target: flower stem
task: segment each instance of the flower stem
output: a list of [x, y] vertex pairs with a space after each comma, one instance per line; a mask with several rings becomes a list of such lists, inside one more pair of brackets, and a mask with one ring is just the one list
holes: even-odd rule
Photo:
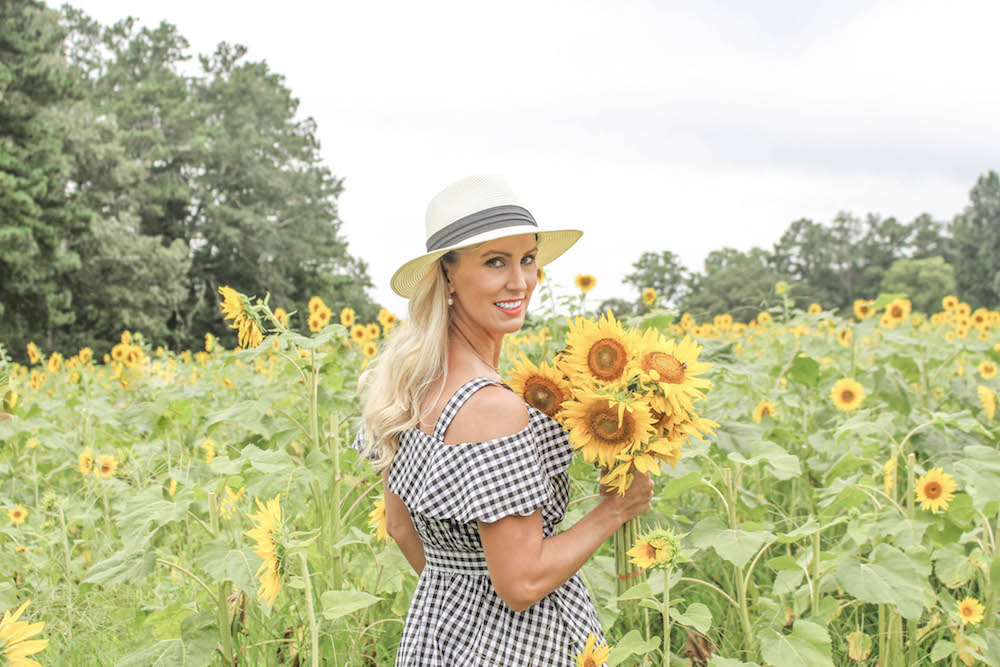
[[[340, 464], [339, 459], [340, 450], [338, 413], [334, 412], [330, 416], [330, 441], [333, 475], [331, 486], [332, 497], [331, 506], [332, 513], [331, 526], [333, 536], [341, 534]], [[332, 549], [332, 545], [326, 544], [328, 552], [332, 554], [333, 586], [335, 590], [340, 590], [342, 586], [342, 564], [339, 552]]]
[[669, 667], [671, 659], [670, 646], [670, 617], [669, 613], [670, 609], [670, 577], [672, 568], [669, 565], [664, 572], [664, 598], [663, 617], [664, 631], [663, 646], [664, 660], [663, 664], [667, 667]]
[[300, 552], [302, 564], [302, 572], [304, 580], [306, 599], [306, 608], [310, 625], [311, 641], [311, 663], [312, 667], [319, 667], [319, 639], [318, 630], [314, 608], [312, 592], [312, 586], [306, 553]]
[[[219, 582], [216, 599], [217, 607], [217, 617], [222, 647], [223, 656], [227, 665], [234, 665], [233, 654], [232, 623], [230, 618], [227, 600], [227, 592], [225, 583]], [[212, 532], [217, 538], [220, 532], [219, 513], [216, 494], [209, 490], [208, 495], [210, 519]]]

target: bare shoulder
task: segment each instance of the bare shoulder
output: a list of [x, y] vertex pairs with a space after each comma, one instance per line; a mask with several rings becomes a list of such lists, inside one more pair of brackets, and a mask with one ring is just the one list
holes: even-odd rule
[[477, 390], [461, 407], [449, 426], [445, 435], [445, 444], [453, 444], [471, 442], [480, 442], [521, 432], [528, 424], [529, 416], [526, 404], [517, 394], [502, 386], [488, 385]]

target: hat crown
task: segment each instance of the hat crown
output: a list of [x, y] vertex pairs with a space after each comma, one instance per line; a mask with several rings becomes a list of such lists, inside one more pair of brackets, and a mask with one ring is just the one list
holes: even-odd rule
[[481, 211], [500, 206], [510, 205], [523, 206], [501, 175], [476, 175], [459, 180], [443, 190], [430, 201], [427, 208], [425, 222], [427, 239], [451, 223]]

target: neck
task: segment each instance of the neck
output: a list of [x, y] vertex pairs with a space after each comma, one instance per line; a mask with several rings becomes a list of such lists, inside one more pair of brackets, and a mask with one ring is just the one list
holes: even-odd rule
[[449, 327], [458, 333], [453, 337], [464, 346], [470, 349], [474, 356], [498, 373], [500, 350], [503, 339], [495, 340], [482, 336], [476, 336], [473, 331], [466, 332], [461, 325], [453, 321]]

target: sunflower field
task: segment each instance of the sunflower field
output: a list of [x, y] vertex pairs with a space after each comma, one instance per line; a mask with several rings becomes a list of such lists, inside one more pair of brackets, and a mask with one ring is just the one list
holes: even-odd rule
[[[723, 314], [708, 322], [656, 307], [655, 291], [642, 293], [653, 311], [611, 327], [586, 310], [584, 286], [580, 298], [542, 301], [528, 328], [506, 338], [502, 371], [528, 402], [551, 414], [585, 443], [570, 466], [572, 489], [565, 530], [597, 503], [598, 468], [611, 434], [588, 428], [585, 396], [562, 412], [566, 373], [587, 373], [585, 347], [611, 340], [624, 351], [660, 345], [660, 367], [638, 371], [667, 386], [663, 399], [695, 408], [705, 428], [681, 433], [652, 408], [623, 409], [621, 425], [642, 415], [642, 430], [668, 439], [669, 450], [631, 464], [654, 475], [658, 492], [627, 553], [639, 573], [622, 586], [610, 539], [581, 570], [610, 644], [597, 646], [592, 638], [575, 661], [582, 665], [840, 666], [1000, 665], [997, 601], [1000, 593], [1000, 456], [996, 410], [1000, 353], [1000, 314], [947, 297], [936, 313], [914, 313], [903, 294], [856, 302], [852, 313], [833, 313], [816, 304], [796, 308], [779, 282], [784, 304], [743, 323]], [[0, 606], [0, 656], [17, 665], [391, 665], [418, 577], [385, 531], [381, 476], [349, 446], [358, 428], [357, 376], [400, 323], [386, 310], [372, 323], [357, 322], [352, 309], [311, 300], [308, 313], [289, 312], [221, 287], [220, 313], [234, 328], [241, 347], [230, 350], [208, 335], [203, 349], [179, 354], [151, 346], [141, 333], [129, 332], [100, 360], [88, 349], [59, 352], [25, 340], [28, 366], [11, 363], [0, 346]], [[566, 348], [574, 327], [589, 319], [595, 333]]]

